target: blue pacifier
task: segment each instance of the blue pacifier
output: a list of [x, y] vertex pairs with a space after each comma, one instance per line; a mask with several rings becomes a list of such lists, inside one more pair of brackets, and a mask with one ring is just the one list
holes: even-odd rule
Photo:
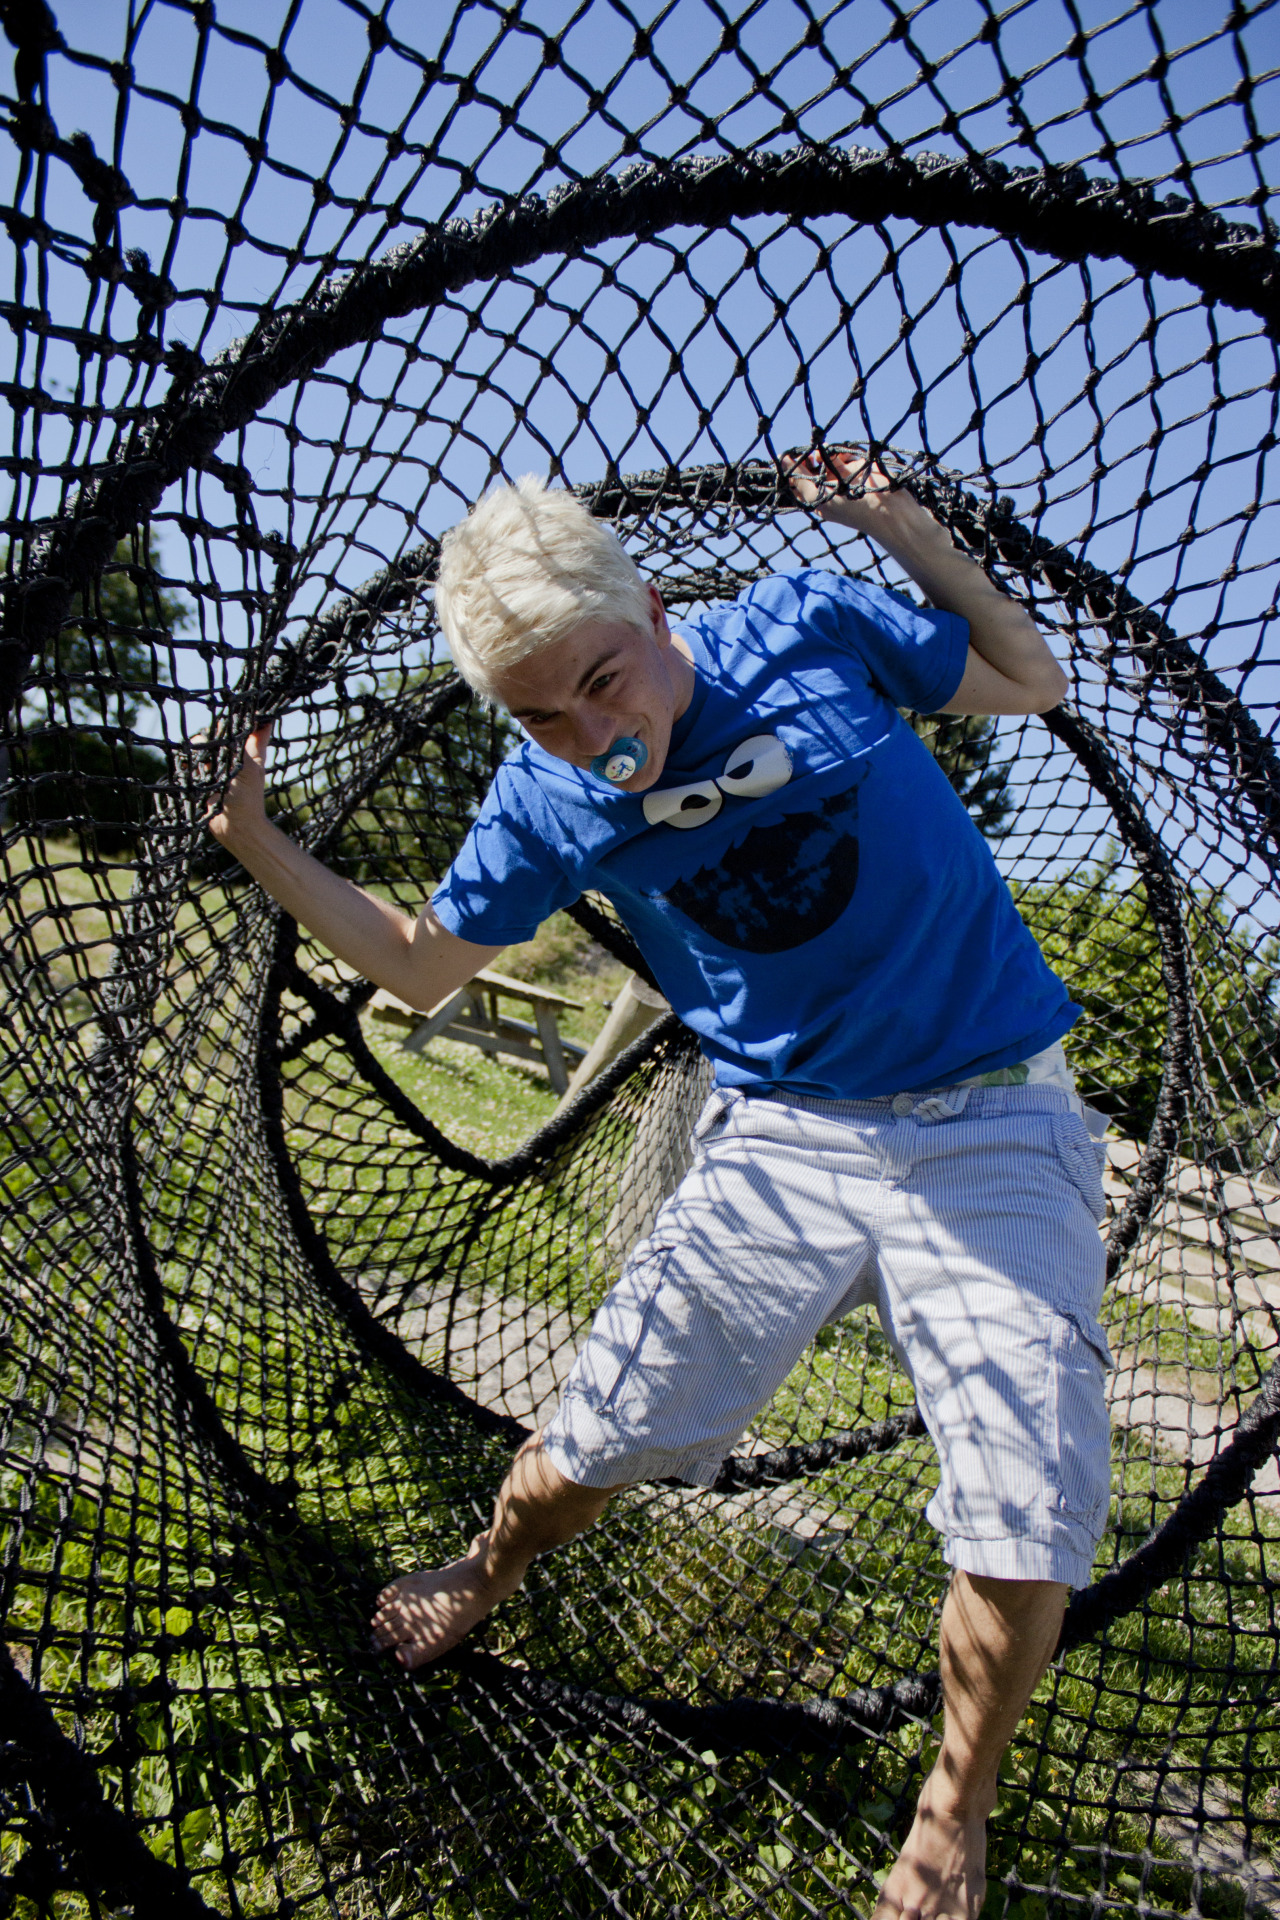
[[630, 736], [622, 736], [613, 742], [606, 752], [594, 758], [590, 764], [590, 770], [597, 777], [613, 785], [623, 784], [645, 766], [648, 758], [647, 748], [642, 741]]

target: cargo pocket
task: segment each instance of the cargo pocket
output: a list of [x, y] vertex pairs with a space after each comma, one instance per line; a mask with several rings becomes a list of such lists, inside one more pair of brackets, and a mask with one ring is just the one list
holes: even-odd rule
[[606, 1297], [597, 1312], [589, 1334], [576, 1359], [565, 1390], [578, 1395], [597, 1412], [613, 1406], [643, 1344], [665, 1278], [666, 1262], [662, 1252], [655, 1249], [654, 1256], [629, 1270]]
[[1112, 1363], [1105, 1336], [1097, 1322], [1083, 1315], [1055, 1311], [1051, 1347], [1055, 1420], [1056, 1461], [1052, 1470], [1050, 1500], [1064, 1517], [1081, 1525], [1096, 1542], [1105, 1526], [1111, 1491], [1110, 1423], [1105, 1396], [1105, 1374]]
[[1102, 1138], [1094, 1138], [1084, 1120], [1073, 1110], [1052, 1115], [1052, 1132], [1056, 1155], [1064, 1171], [1088, 1208], [1096, 1223], [1102, 1224], [1106, 1216], [1106, 1201], [1101, 1178], [1106, 1165], [1106, 1146]]

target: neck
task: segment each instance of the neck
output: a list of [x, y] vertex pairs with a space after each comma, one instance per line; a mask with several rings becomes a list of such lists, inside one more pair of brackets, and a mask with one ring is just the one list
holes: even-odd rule
[[680, 634], [672, 633], [669, 668], [676, 696], [672, 720], [677, 720], [682, 717], [690, 705], [697, 682], [697, 671], [688, 644]]

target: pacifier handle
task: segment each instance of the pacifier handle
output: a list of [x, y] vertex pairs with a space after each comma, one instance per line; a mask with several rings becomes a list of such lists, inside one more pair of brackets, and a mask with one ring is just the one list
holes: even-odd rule
[[648, 758], [647, 748], [641, 740], [631, 736], [621, 736], [607, 750], [593, 759], [590, 764], [592, 774], [613, 786], [623, 784], [644, 767]]

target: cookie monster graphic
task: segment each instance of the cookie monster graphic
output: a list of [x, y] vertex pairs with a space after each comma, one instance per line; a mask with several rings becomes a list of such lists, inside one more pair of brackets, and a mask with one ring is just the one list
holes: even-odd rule
[[[850, 905], [857, 883], [859, 859], [857, 790], [867, 771], [865, 760], [850, 767], [851, 785], [815, 804], [797, 794], [797, 804], [746, 830], [741, 839], [732, 839], [716, 861], [670, 883], [658, 897], [725, 946], [761, 954], [776, 954], [805, 945], [832, 927]], [[782, 789], [791, 780], [792, 766], [785, 746], [771, 734], [748, 738], [730, 754], [723, 774], [716, 780], [645, 794], [645, 816], [651, 825], [665, 824], [683, 830], [705, 826], [720, 813], [725, 796], [758, 799]]]

